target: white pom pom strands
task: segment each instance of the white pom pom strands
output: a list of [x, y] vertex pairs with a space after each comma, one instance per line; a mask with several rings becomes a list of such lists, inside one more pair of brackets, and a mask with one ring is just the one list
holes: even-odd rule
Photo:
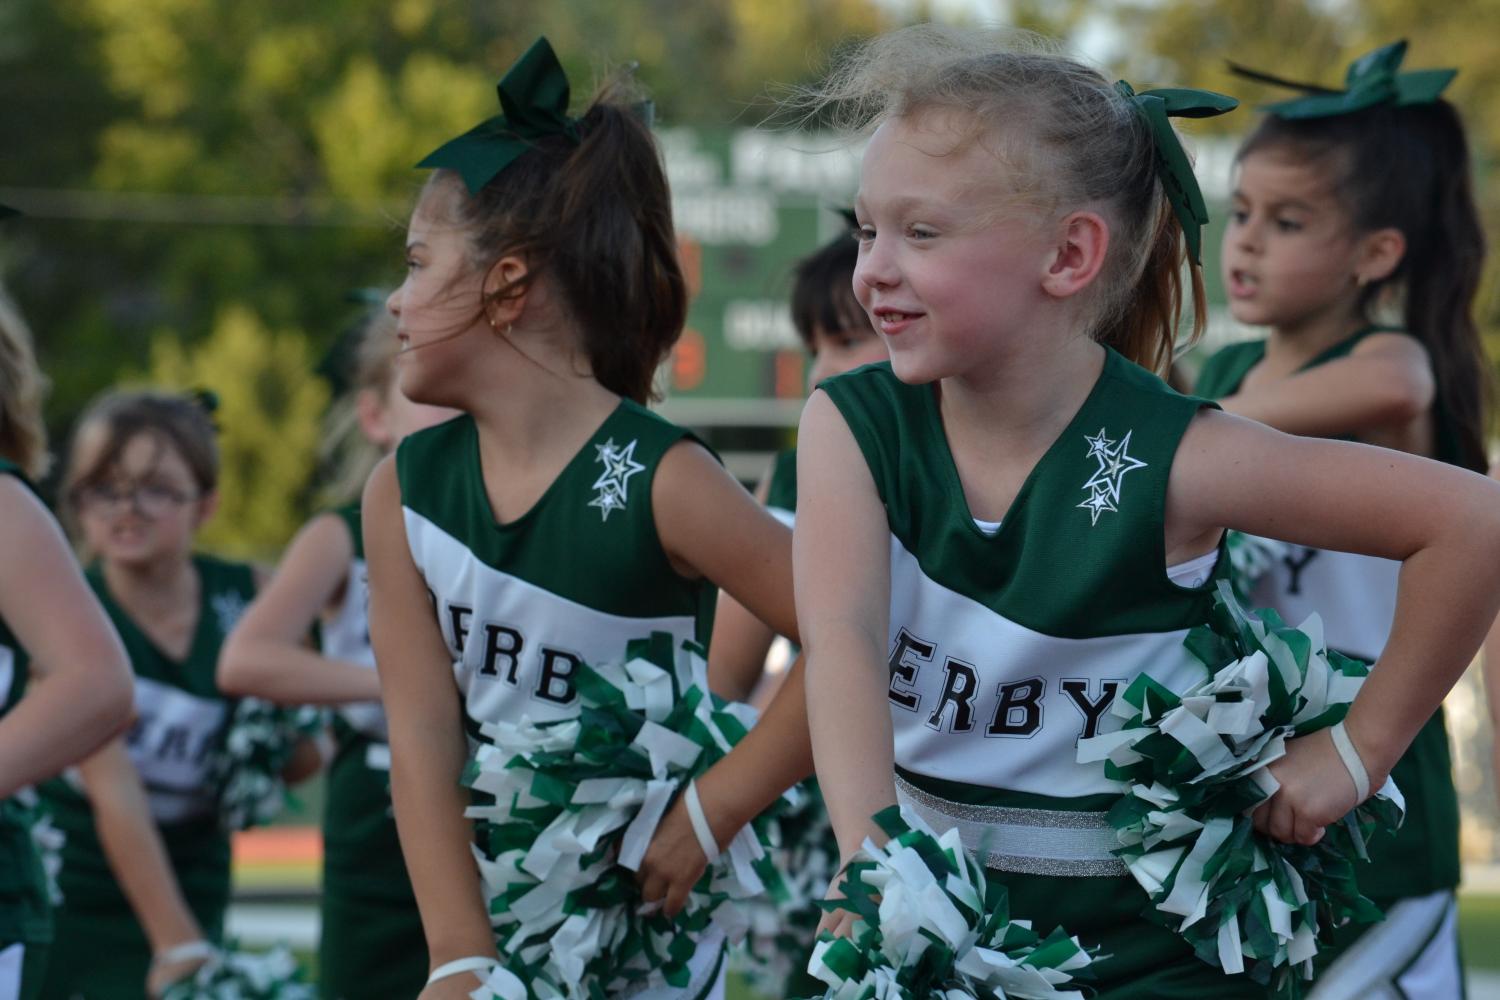
[[938, 836], [911, 811], [892, 807], [876, 815], [876, 822], [892, 839], [882, 847], [868, 840], [839, 885], [845, 897], [833, 906], [856, 914], [852, 936], [836, 939], [826, 936], [816, 945], [808, 972], [829, 986], [822, 1000], [963, 1000], [970, 998], [1028, 998], [1032, 1000], [1083, 1000], [1081, 991], [1065, 989], [1093, 960], [1077, 939], [1058, 929], [1044, 939], [1032, 931], [1028, 920], [1010, 920], [1005, 887], [987, 880], [982, 866], [966, 852], [956, 829]]
[[[1271, 986], [1277, 998], [1299, 997], [1322, 938], [1340, 924], [1380, 920], [1380, 910], [1359, 893], [1353, 862], [1366, 856], [1366, 839], [1377, 827], [1398, 827], [1404, 806], [1392, 782], [1327, 830], [1315, 847], [1281, 843], [1254, 831], [1249, 813], [1279, 789], [1268, 767], [1285, 753], [1285, 741], [1331, 727], [1337, 747], [1343, 718], [1368, 673], [1368, 665], [1327, 650], [1317, 616], [1293, 629], [1268, 610], [1252, 616], [1240, 607], [1227, 583], [1221, 583], [1213, 623], [1191, 630], [1184, 645], [1207, 669], [1209, 678], [1185, 692], [1171, 692], [1143, 673], [1110, 710], [1125, 721], [1121, 729], [1079, 742], [1079, 761], [1104, 763], [1108, 776], [1126, 781], [1126, 792], [1107, 814], [1121, 845], [1117, 852], [1152, 901], [1146, 913], [1178, 931], [1202, 960]], [[1345, 763], [1362, 795], [1368, 795], [1368, 777], [1351, 744]]]

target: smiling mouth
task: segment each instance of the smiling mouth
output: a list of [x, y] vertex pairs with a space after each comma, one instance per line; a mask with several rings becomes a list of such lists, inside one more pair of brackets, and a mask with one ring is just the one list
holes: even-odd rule
[[874, 310], [873, 314], [878, 327], [885, 332], [895, 332], [903, 328], [912, 321], [921, 318], [922, 313], [908, 312], [891, 308], [882, 307]]

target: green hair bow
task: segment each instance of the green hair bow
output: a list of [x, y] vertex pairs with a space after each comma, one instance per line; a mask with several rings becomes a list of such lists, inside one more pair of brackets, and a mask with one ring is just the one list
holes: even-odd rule
[[21, 215], [20, 211], [9, 206], [0, 204], [0, 220]]
[[1203, 118], [1216, 116], [1233, 110], [1239, 105], [1236, 99], [1210, 91], [1185, 88], [1165, 88], [1136, 93], [1128, 82], [1121, 80], [1115, 84], [1116, 91], [1132, 102], [1150, 126], [1155, 144], [1157, 173], [1169, 201], [1183, 229], [1191, 262], [1201, 265], [1202, 228], [1209, 220], [1206, 204], [1189, 159], [1179, 137], [1170, 124], [1170, 117]]
[[540, 36], [500, 80], [497, 90], [502, 112], [439, 147], [418, 163], [418, 168], [447, 168], [458, 172], [471, 194], [475, 194], [531, 147], [536, 140], [551, 136], [563, 136], [575, 144], [579, 143], [578, 120], [567, 115], [571, 86], [547, 38]]
[[1435, 103], [1457, 74], [1458, 69], [1438, 69], [1398, 72], [1408, 45], [1404, 39], [1370, 52], [1354, 61], [1347, 70], [1344, 90], [1335, 90], [1315, 85], [1288, 80], [1229, 62], [1229, 68], [1234, 74], [1248, 79], [1305, 92], [1306, 96], [1264, 105], [1260, 109], [1282, 119], [1311, 119], [1338, 116], [1382, 105], [1402, 107]]

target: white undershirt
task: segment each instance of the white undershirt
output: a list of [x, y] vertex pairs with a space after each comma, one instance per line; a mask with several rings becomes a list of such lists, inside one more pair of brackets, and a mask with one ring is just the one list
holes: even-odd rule
[[[1181, 587], [1190, 588], [1201, 586], [1212, 573], [1217, 564], [1219, 553], [1217, 548], [1214, 550], [1167, 569], [1168, 580]], [[972, 518], [977, 528], [987, 536], [993, 536], [998, 533], [1001, 525], [1000, 521], [987, 521], [977, 518]]]

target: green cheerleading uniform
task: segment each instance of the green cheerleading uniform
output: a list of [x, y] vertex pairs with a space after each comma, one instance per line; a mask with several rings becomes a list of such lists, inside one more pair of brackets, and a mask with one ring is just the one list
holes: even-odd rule
[[797, 481], [796, 448], [791, 448], [778, 453], [775, 457], [767, 487], [765, 504], [769, 511], [785, 523], [790, 525], [794, 519], [797, 493]]
[[[210, 760], [222, 741], [233, 705], [216, 687], [215, 670], [223, 641], [256, 593], [252, 567], [197, 554], [192, 558], [201, 584], [199, 617], [187, 656], [177, 661], [162, 651], [111, 596], [100, 570], [90, 570], [88, 579], [123, 641], [135, 675], [135, 722], [124, 739], [141, 779], [176, 879], [193, 914], [209, 940], [219, 940], [230, 895], [230, 842], [218, 816], [217, 791], [206, 779]], [[64, 899], [55, 912], [57, 934], [43, 995], [50, 998], [142, 998], [151, 955], [149, 942], [109, 866], [94, 826], [90, 803], [75, 778], [67, 775], [41, 786], [43, 801], [66, 836], [59, 882]]]
[[[425, 983], [428, 967], [427, 945], [394, 822], [389, 782], [389, 744], [383, 708], [378, 702], [343, 706], [333, 720], [338, 749], [329, 770], [322, 832], [324, 848], [319, 973], [321, 995], [330, 1000], [363, 1000], [415, 996]], [[341, 605], [318, 629], [324, 656], [375, 668], [368, 628], [368, 586], [358, 503], [335, 510], [350, 532], [354, 552]]]
[[[1460, 878], [1459, 813], [1444, 715], [1441, 706], [1419, 733], [1390, 775], [1406, 798], [1407, 813], [1396, 835], [1379, 835], [1370, 843], [1370, 866], [1359, 866], [1358, 880], [1361, 890], [1387, 912], [1399, 901], [1456, 888]], [[1328, 647], [1373, 662], [1382, 654], [1394, 616], [1400, 562], [1366, 556], [1297, 546], [1293, 547], [1258, 580], [1250, 596], [1253, 605], [1274, 607], [1287, 622], [1299, 622], [1315, 611], [1322, 617]], [[1265, 357], [1265, 341], [1252, 341], [1226, 346], [1207, 361], [1198, 380], [1198, 393], [1217, 399], [1236, 392], [1249, 372]], [[1303, 366], [1302, 371], [1346, 356], [1368, 335], [1402, 330], [1370, 325], [1321, 353]], [[1437, 460], [1459, 464], [1453, 435], [1440, 405], [1437, 410]], [[1382, 925], [1349, 928], [1342, 936], [1341, 947]], [[1320, 964], [1332, 961], [1340, 952], [1337, 948], [1320, 957]]]
[[[652, 508], [653, 477], [665, 452], [691, 434], [630, 401], [623, 399], [527, 513], [505, 524], [495, 522], [484, 485], [475, 422], [467, 414], [409, 436], [398, 447], [396, 459], [406, 537], [413, 561], [427, 584], [439, 628], [452, 656], [452, 671], [472, 744], [482, 723], [530, 719], [538, 723], [576, 717], [579, 710], [572, 676], [581, 662], [619, 661], [628, 641], [656, 632], [705, 643], [711, 630], [714, 589], [707, 581], [684, 579], [673, 568], [659, 538]], [[688, 990], [650, 993], [687, 999], [710, 995], [721, 976], [722, 938], [700, 944]]]
[[[38, 995], [53, 936], [53, 923], [46, 874], [31, 838], [29, 809], [14, 798], [0, 800], [0, 1000], [30, 1000]], [[0, 718], [21, 700], [28, 680], [29, 656], [5, 622], [0, 618]], [[16, 476], [30, 489], [31, 485], [17, 465], [0, 457], [0, 475]]]
[[1058, 925], [1107, 957], [1094, 964], [1096, 995], [1103, 999], [1264, 997], [1266, 988], [1202, 962], [1180, 936], [1144, 916], [1150, 901], [1111, 849], [1119, 845], [1105, 816], [1124, 786], [1106, 778], [1103, 767], [1076, 762], [1077, 741], [1119, 727], [1108, 706], [1143, 672], [1175, 691], [1202, 679], [1202, 669], [1182, 646], [1188, 630], [1209, 620], [1214, 582], [1228, 563], [1220, 551], [1192, 561], [1198, 573], [1187, 587], [1169, 578], [1164, 545], [1167, 481], [1180, 440], [1204, 401], [1179, 395], [1149, 373], [1108, 350], [1099, 379], [1075, 416], [1035, 466], [998, 527], [971, 517], [943, 429], [934, 386], [902, 384], [885, 361], [829, 380], [821, 386], [845, 419], [866, 461], [888, 517], [890, 557], [889, 686], [898, 798], [938, 830], [956, 828], [994, 880], [1007, 887], [1012, 918], [1027, 918], [1044, 935]]

